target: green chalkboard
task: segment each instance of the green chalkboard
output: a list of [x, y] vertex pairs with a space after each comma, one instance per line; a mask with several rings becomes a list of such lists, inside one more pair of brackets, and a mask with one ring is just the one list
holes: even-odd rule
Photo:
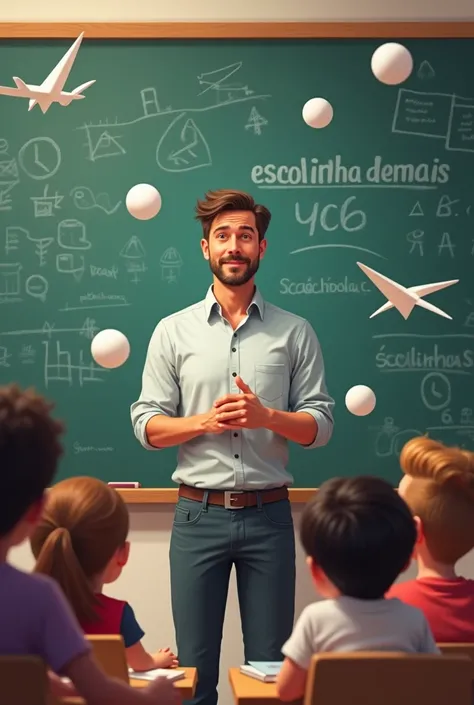
[[[199, 249], [200, 229], [193, 217], [194, 202], [208, 189], [226, 187], [248, 190], [273, 212], [267, 255], [257, 276], [264, 298], [309, 319], [318, 334], [325, 357], [328, 387], [336, 402], [334, 436], [328, 447], [310, 453], [292, 446], [290, 467], [297, 487], [314, 487], [333, 474], [372, 472], [396, 482], [399, 449], [410, 436], [427, 431], [448, 443], [474, 448], [474, 87], [472, 83], [474, 40], [401, 40], [414, 56], [414, 72], [402, 86], [384, 86], [371, 75], [370, 57], [382, 40], [84, 40], [66, 89], [95, 78], [84, 99], [65, 108], [54, 104], [45, 115], [22, 99], [0, 96], [0, 381], [34, 385], [57, 402], [57, 412], [67, 421], [67, 453], [61, 468], [62, 476], [85, 473], [107, 480], [140, 480], [145, 487], [170, 487], [176, 449], [153, 454], [142, 449], [132, 433], [128, 407], [138, 396], [148, 340], [159, 319], [204, 297], [211, 275]], [[71, 44], [71, 40], [0, 41], [0, 84], [12, 86], [11, 75], [39, 84]], [[459, 283], [427, 298], [453, 317], [449, 320], [417, 306], [406, 321], [394, 308], [369, 318], [386, 300], [357, 265], [359, 261], [407, 287], [456, 278]], [[132, 353], [124, 367], [108, 372], [94, 365], [90, 353], [91, 337], [102, 328], [119, 328], [129, 337]], [[142, 182], [153, 183], [161, 193], [164, 207], [154, 220], [140, 222], [129, 215], [123, 202], [129, 187]], [[323, 96], [334, 106], [334, 120], [323, 130], [310, 129], [301, 118], [302, 105], [313, 96]], [[355, 384], [369, 384], [378, 396], [374, 413], [362, 419], [347, 412], [345, 392]]]

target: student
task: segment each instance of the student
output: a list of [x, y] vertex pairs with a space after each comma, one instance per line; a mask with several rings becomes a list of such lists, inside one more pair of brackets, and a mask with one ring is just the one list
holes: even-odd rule
[[146, 651], [141, 642], [144, 634], [129, 603], [103, 595], [103, 585], [116, 582], [128, 560], [130, 546], [127, 540], [129, 529], [129, 515], [126, 505], [116, 490], [99, 480], [89, 477], [75, 477], [57, 483], [48, 493], [41, 518], [30, 540], [33, 553], [36, 559], [35, 571], [53, 577], [61, 587], [74, 611], [85, 634], [121, 634], [125, 644], [127, 661], [130, 667], [138, 671], [176, 666], [178, 661], [174, 653], [164, 648], [152, 655]]
[[[52, 406], [32, 390], [22, 391], [16, 384], [0, 388], [0, 473], [2, 490], [0, 494], [0, 655], [31, 655], [40, 657], [57, 676], [51, 675], [51, 684], [54, 695], [79, 694], [91, 705], [146, 705], [178, 705], [179, 693], [166, 678], [157, 679], [143, 690], [133, 689], [126, 684], [107, 677], [96, 663], [74, 615], [56, 583], [46, 576], [25, 573], [6, 563], [10, 549], [29, 538], [41, 514], [44, 492], [53, 480], [62, 451], [60, 439], [63, 432], [62, 424], [51, 417]], [[76, 690], [62, 684], [58, 676], [70, 678]]]
[[474, 547], [474, 453], [454, 447], [447, 447], [441, 443], [424, 436], [411, 439], [403, 448], [400, 457], [400, 463], [404, 475], [399, 486], [399, 493], [405, 500], [415, 516], [419, 527], [415, 555], [418, 565], [417, 579], [394, 585], [389, 592], [389, 596], [397, 597], [406, 603], [417, 607], [423, 611], [437, 642], [465, 642], [474, 643], [474, 581], [458, 575], [455, 567], [457, 562]]
[[324, 600], [311, 604], [304, 609], [289, 639], [282, 648], [285, 659], [277, 681], [279, 699], [287, 701], [299, 699], [304, 693], [308, 669], [313, 655], [321, 652], [380, 651], [439, 653], [423, 613], [396, 600], [383, 599], [386, 591], [409, 562], [416, 539], [416, 525], [408, 507], [388, 483], [376, 477], [356, 477], [352, 478], [335, 478], [325, 482], [303, 510], [300, 533], [314, 585]]

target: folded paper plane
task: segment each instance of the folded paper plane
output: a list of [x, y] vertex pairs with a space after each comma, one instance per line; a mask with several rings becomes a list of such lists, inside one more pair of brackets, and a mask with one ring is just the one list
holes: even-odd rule
[[395, 307], [406, 320], [415, 306], [419, 306], [448, 319], [452, 320], [452, 317], [434, 305], [422, 299], [423, 297], [452, 285], [458, 283], [458, 279], [424, 285], [414, 286], [406, 288], [394, 281], [361, 263], [357, 261], [357, 264], [360, 268], [384, 295], [389, 300], [369, 317], [372, 318], [381, 313]]
[[63, 90], [65, 84], [76, 58], [84, 33], [82, 33], [73, 44], [59, 62], [40, 85], [26, 84], [21, 78], [13, 77], [17, 88], [0, 86], [0, 95], [30, 99], [28, 110], [31, 110], [37, 103], [44, 114], [54, 101], [63, 106], [68, 106], [72, 100], [84, 99], [83, 91], [93, 84], [95, 79], [82, 84], [70, 92]]

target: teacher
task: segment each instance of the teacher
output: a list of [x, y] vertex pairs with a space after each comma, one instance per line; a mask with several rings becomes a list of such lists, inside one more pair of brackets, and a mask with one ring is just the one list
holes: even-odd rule
[[291, 633], [294, 619], [295, 579], [295, 540], [288, 488], [294, 480], [287, 470], [288, 440], [310, 449], [327, 444], [333, 432], [333, 401], [326, 391], [323, 359], [317, 337], [307, 320], [264, 301], [253, 280], [267, 249], [266, 232], [272, 216], [266, 207], [256, 204], [250, 195], [236, 190], [209, 191], [196, 207], [196, 216], [202, 226], [201, 248], [214, 277], [205, 299], [161, 320], [152, 334], [144, 366], [141, 396], [130, 408], [135, 436], [149, 451], [179, 445], [177, 468], [171, 478], [179, 485], [179, 498], [175, 510], [170, 547], [171, 595], [179, 663], [198, 668], [198, 682], [194, 704], [216, 705], [222, 631], [231, 569], [235, 565], [246, 660], [282, 660], [281, 647]]

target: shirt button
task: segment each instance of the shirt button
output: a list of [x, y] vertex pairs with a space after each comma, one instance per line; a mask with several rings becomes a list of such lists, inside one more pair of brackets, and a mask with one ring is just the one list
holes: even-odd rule
[[238, 433], [234, 433], [234, 435], [233, 433], [234, 437], [238, 437]]
[[237, 338], [237, 333], [234, 333], [234, 337]]
[[236, 377], [237, 375], [236, 371], [235, 373], [234, 371], [232, 374], [233, 377]]
[[240, 455], [236, 454], [233, 456], [237, 459], [240, 457], [238, 456]]
[[232, 352], [236, 352], [236, 348], [234, 346], [232, 349]]

